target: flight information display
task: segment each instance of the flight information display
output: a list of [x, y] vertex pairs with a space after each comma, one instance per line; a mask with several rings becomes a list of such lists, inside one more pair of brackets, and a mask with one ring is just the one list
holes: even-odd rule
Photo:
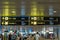
[[29, 23], [29, 19], [28, 21], [29, 17], [25, 17], [21, 16], [22, 17], [1, 17], [1, 21], [2, 19], [1, 24], [2, 25], [28, 25]]
[[31, 17], [25, 16], [20, 16], [18, 17], [1, 17], [1, 25], [59, 25], [60, 23], [60, 17], [46, 17], [34, 16], [29, 16]]
[[34, 16], [30, 17], [30, 25], [59, 25], [60, 23], [59, 24], [60, 17], [41, 17], [37, 16], [39, 17], [32, 17]]

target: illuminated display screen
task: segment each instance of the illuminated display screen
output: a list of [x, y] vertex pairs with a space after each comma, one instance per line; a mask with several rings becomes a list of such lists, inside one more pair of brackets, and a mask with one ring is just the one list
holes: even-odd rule
[[1, 24], [2, 25], [59, 25], [60, 23], [59, 24], [60, 17], [45, 17], [35, 16], [35, 17], [33, 16], [29, 17], [25, 16], [22, 16], [18, 17], [1, 17], [1, 21], [2, 19]]
[[60, 20], [58, 20], [60, 17], [41, 17], [37, 16], [39, 17], [30, 17], [30, 25], [58, 25], [60, 23], [58, 21]]
[[44, 17], [44, 20], [46, 20], [45, 24], [46, 23], [47, 24], [58, 25], [58, 21], [59, 17]]
[[38, 17], [40, 16], [36, 17], [32, 17], [34, 16], [30, 17], [30, 21], [31, 23], [29, 24], [34, 25], [38, 25], [43, 24], [41, 25], [45, 24], [44, 19], [44, 17]]
[[[28, 25], [29, 23], [28, 24], [29, 20], [28, 22], [29, 17], [1, 17], [2, 22], [0, 23], [3, 25]], [[7, 21], [7, 19], [8, 19], [8, 20]]]

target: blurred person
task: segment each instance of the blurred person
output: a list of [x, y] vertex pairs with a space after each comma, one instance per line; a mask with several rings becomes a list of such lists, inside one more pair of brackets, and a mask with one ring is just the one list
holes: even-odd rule
[[21, 39], [20, 38], [19, 34], [17, 37], [17, 40]]
[[11, 33], [7, 36], [9, 36], [8, 39], [11, 40], [12, 33], [11, 35]]
[[4, 34], [4, 40], [7, 40], [8, 36], [6, 31]]
[[2, 39], [0, 34], [0, 40]]
[[23, 36], [23, 40], [26, 40], [28, 38], [26, 36], [28, 35], [24, 34]]
[[16, 32], [18, 31], [15, 31], [11, 37], [11, 40], [16, 40], [17, 39], [17, 35]]
[[16, 40], [23, 40], [20, 38], [22, 38], [20, 33], [19, 35], [18, 33], [18, 39]]
[[2, 40], [4, 40], [4, 31], [2, 34]]
[[38, 31], [35, 35], [35, 39], [33, 40], [39, 40], [40, 37]]
[[27, 40], [31, 40], [31, 36], [33, 35], [29, 34], [28, 35]]
[[45, 38], [49, 38], [49, 32], [46, 32]]
[[52, 32], [50, 35], [51, 40], [52, 39], [56, 38], [55, 37], [55, 36]]
[[35, 39], [35, 34], [32, 34], [31, 39], [31, 40], [35, 40], [34, 37]]
[[4, 35], [0, 34], [0, 40], [3, 40], [3, 36]]

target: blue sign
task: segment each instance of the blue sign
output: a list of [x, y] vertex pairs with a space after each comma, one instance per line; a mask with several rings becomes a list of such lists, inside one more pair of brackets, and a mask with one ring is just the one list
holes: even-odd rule
[[24, 2], [22, 2], [21, 7], [21, 15], [24, 16], [25, 14], [25, 7]]
[[0, 34], [2, 34], [2, 26], [0, 24]]
[[21, 25], [25, 25], [25, 22], [23, 21], [21, 21]]
[[53, 11], [53, 7], [51, 5], [49, 8], [49, 15], [52, 16], [54, 15]]
[[32, 28], [28, 28], [28, 32], [30, 33], [34, 30]]
[[10, 30], [10, 26], [8, 26], [8, 33]]
[[54, 24], [53, 21], [50, 21], [50, 24], [53, 25]]

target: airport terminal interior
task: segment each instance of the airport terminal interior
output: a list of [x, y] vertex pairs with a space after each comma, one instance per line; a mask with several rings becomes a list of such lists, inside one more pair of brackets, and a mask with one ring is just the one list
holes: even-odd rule
[[0, 0], [0, 40], [60, 40], [60, 0]]

